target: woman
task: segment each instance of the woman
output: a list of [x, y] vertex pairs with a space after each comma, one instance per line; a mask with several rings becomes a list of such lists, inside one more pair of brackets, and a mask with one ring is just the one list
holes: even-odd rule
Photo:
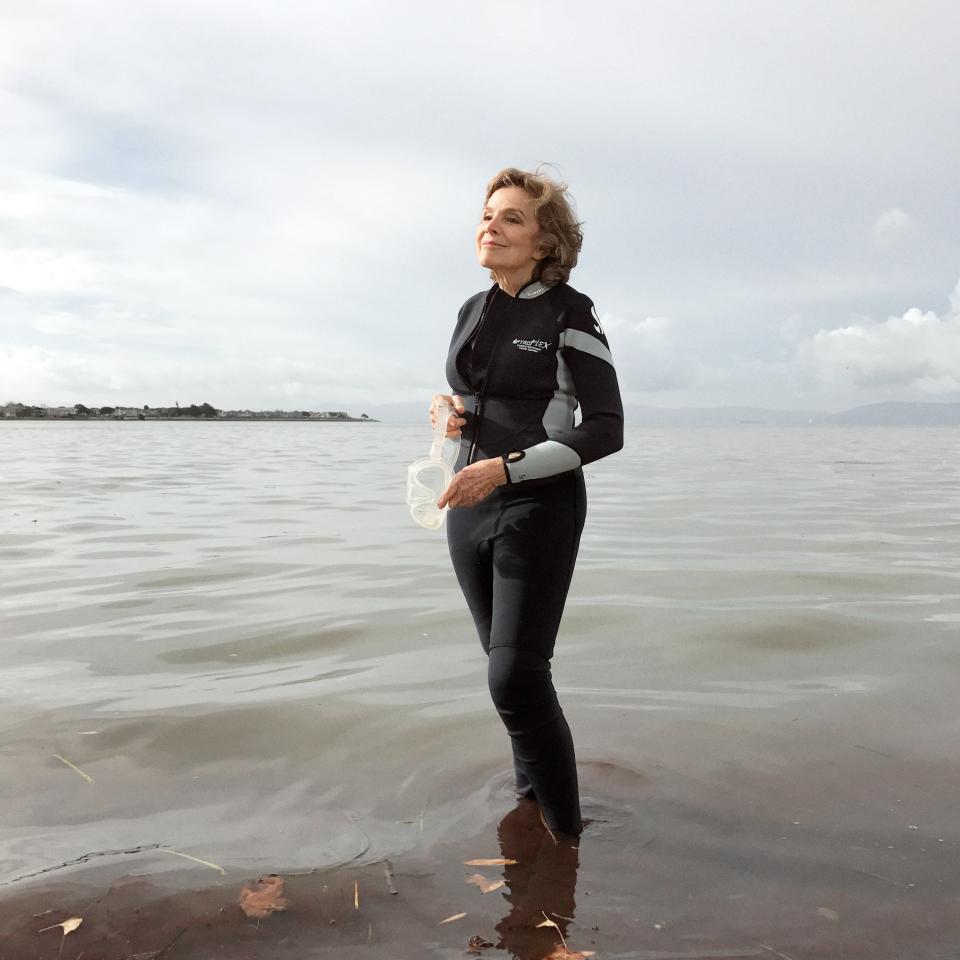
[[[445, 369], [452, 393], [433, 397], [430, 420], [435, 423], [438, 403], [445, 399], [456, 411], [448, 423], [448, 436], [461, 437], [455, 476], [437, 503], [450, 506], [447, 529], [451, 559], [487, 656], [490, 694], [511, 738], [518, 795], [536, 799], [550, 831], [578, 836], [582, 829], [573, 741], [551, 680], [550, 663], [585, 519], [586, 501], [581, 466], [622, 448], [623, 409], [609, 347], [591, 300], [566, 285], [583, 240], [564, 186], [536, 173], [507, 168], [489, 182], [476, 239], [479, 264], [489, 269], [495, 285], [468, 300], [460, 310]], [[578, 402], [583, 415], [579, 426], [573, 423]]]

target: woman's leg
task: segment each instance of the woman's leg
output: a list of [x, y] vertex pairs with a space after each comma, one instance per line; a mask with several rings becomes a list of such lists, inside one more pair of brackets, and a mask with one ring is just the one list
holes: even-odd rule
[[543, 810], [549, 828], [567, 833], [579, 833], [581, 828], [576, 767], [572, 737], [552, 683], [550, 663], [578, 549], [586, 508], [582, 476], [576, 473], [524, 495], [521, 488], [506, 497], [493, 541], [492, 619], [490, 624], [488, 677], [491, 696], [512, 741], [515, 765], [526, 778]]
[[572, 737], [552, 683], [549, 661], [539, 653], [514, 646], [491, 646], [489, 655], [488, 676], [491, 696], [512, 741], [515, 759], [542, 808], [545, 821], [551, 830], [577, 835], [581, 830], [581, 823], [576, 765]]
[[484, 651], [488, 653], [493, 612], [493, 569], [490, 539], [493, 529], [491, 513], [491, 503], [483, 502], [473, 507], [449, 510], [447, 521], [447, 541], [453, 568], [473, 619]]
[[492, 698], [511, 738], [517, 790], [521, 795], [534, 796], [540, 803], [548, 826], [557, 832], [579, 833], [581, 826], [573, 739], [552, 685], [550, 662], [576, 557], [587, 506], [582, 475], [575, 473], [525, 494], [522, 488], [496, 493], [476, 507], [453, 510], [448, 516], [447, 536], [452, 563], [488, 658], [488, 679]]

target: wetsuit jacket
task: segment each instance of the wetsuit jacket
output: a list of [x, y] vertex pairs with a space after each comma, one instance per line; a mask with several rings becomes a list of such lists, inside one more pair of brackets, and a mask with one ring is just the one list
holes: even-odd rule
[[[456, 469], [481, 459], [523, 450], [523, 458], [506, 465], [511, 483], [542, 480], [577, 468], [619, 450], [623, 444], [623, 410], [610, 349], [592, 301], [565, 283], [549, 285], [533, 280], [512, 297], [496, 286], [469, 299], [461, 308], [448, 355], [446, 373], [452, 392], [462, 396], [466, 409]], [[580, 403], [581, 422], [575, 426], [574, 411]]]

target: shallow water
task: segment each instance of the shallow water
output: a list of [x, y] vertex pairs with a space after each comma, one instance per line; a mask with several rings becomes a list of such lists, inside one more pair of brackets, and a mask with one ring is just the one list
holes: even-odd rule
[[[156, 848], [160, 845], [242, 872], [304, 871], [389, 857], [434, 862], [444, 846], [468, 841], [496, 847], [496, 823], [510, 810], [509, 745], [486, 694], [484, 659], [448, 564], [443, 534], [415, 527], [402, 504], [406, 466], [430, 444], [426, 428], [369, 423], [15, 423], [0, 423], [0, 726], [1, 738], [0, 898], [42, 881], [78, 876], [94, 862], [176, 883], [195, 883], [206, 868]], [[952, 429], [743, 428], [633, 430], [623, 453], [585, 469], [590, 499], [587, 526], [554, 664], [554, 677], [577, 744], [585, 815], [594, 819], [580, 851], [577, 903], [605, 932], [593, 948], [689, 953], [692, 934], [749, 943], [781, 930], [777, 949], [790, 955], [890, 956], [902, 931], [914, 957], [934, 957], [960, 895], [956, 681], [960, 658], [960, 460]], [[86, 854], [138, 849], [73, 863]]]

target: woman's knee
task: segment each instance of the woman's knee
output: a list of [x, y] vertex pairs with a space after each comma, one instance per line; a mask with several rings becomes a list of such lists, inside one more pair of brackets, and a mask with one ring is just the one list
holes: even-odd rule
[[552, 719], [555, 710], [559, 709], [551, 675], [549, 661], [538, 653], [511, 646], [494, 646], [489, 649], [488, 672], [488, 681], [491, 697], [500, 715], [527, 718], [534, 716], [542, 722]]

